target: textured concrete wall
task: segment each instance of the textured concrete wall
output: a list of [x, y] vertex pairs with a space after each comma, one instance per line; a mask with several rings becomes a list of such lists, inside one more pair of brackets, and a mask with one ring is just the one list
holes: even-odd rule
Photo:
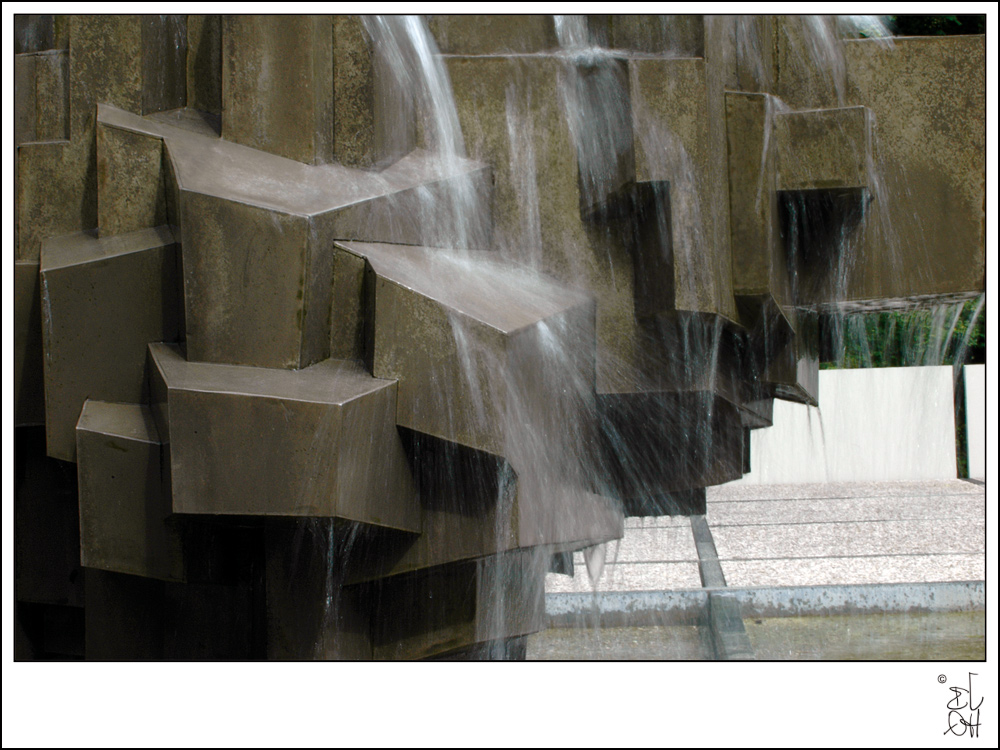
[[970, 478], [985, 478], [986, 474], [986, 374], [985, 365], [966, 365], [964, 369], [966, 405], [966, 423], [968, 439], [968, 469]]
[[773, 427], [753, 432], [751, 440], [751, 471], [738, 482], [768, 484], [838, 481], [878, 481], [955, 478], [956, 462], [952, 371], [951, 367], [925, 367], [828, 370], [819, 372], [819, 409], [782, 401], [774, 401]]

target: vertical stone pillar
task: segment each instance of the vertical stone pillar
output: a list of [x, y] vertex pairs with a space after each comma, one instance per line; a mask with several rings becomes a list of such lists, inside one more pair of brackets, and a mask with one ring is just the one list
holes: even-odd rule
[[222, 21], [222, 135], [225, 139], [309, 164], [327, 163], [333, 159], [333, 18], [329, 16], [290, 16], [225, 16]]

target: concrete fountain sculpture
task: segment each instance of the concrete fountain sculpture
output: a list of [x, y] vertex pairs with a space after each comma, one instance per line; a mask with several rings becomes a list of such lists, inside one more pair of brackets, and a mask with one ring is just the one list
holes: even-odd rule
[[194, 16], [22, 16], [17, 19], [15, 345], [17, 613], [19, 658], [82, 655], [95, 659], [511, 657], [523, 652], [524, 636], [542, 626], [544, 574], [562, 554], [621, 537], [623, 516], [704, 512], [704, 487], [738, 478], [746, 469], [750, 430], [768, 426], [773, 397], [815, 403], [820, 336], [831, 312], [972, 297], [984, 290], [984, 38], [843, 39], [833, 19], [769, 17], [274, 17]]

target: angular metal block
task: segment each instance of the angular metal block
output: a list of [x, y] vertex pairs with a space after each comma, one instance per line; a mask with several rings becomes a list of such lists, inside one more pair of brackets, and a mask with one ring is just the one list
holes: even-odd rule
[[137, 15], [72, 15], [70, 19], [70, 111], [72, 140], [88, 140], [92, 137], [97, 103], [108, 104], [141, 114], [142, 109], [143, 55], [142, 17]]
[[787, 191], [802, 190], [867, 188], [869, 180], [869, 168], [872, 163], [872, 113], [866, 106], [850, 107], [774, 114], [773, 118], [778, 160], [777, 189]]
[[[817, 404], [820, 351], [819, 323], [816, 314], [804, 309], [778, 306], [770, 295], [751, 295], [737, 297], [742, 316], [747, 322], [744, 381], [744, 401], [754, 401], [774, 397], [813, 405]], [[752, 418], [748, 426], [757, 427]]]
[[[744, 426], [748, 429], [758, 429], [773, 426], [773, 408], [774, 398], [764, 397], [746, 401], [741, 406], [741, 416]], [[749, 473], [745, 467], [743, 473]], [[749, 451], [746, 456], [749, 461]]]
[[[340, 238], [379, 239], [406, 242], [439, 241], [461, 224], [473, 247], [488, 243], [490, 170], [469, 159], [441, 166], [427, 152], [415, 151], [377, 175], [336, 165], [309, 166], [166, 123], [161, 117], [142, 118], [102, 105], [97, 114], [102, 128], [116, 129], [152, 139], [162, 138], [166, 146], [164, 177], [167, 216], [180, 225], [183, 258], [188, 355], [192, 360], [266, 367], [302, 368], [326, 358], [330, 351], [330, 310], [333, 275], [333, 240]], [[449, 200], [462, 187], [471, 204]], [[141, 184], [155, 187], [150, 168]], [[136, 199], [126, 189], [124, 198]]]
[[184, 298], [188, 356], [195, 361], [250, 365], [261, 367], [301, 368], [324, 357], [329, 343], [327, 334], [311, 348], [303, 333], [308, 316], [329, 314], [320, 306], [308, 307], [308, 287], [314, 277], [309, 266], [312, 245], [309, 219], [199, 193], [186, 192], [181, 195], [181, 217], [184, 281]]
[[44, 377], [40, 288], [39, 279], [39, 263], [35, 261], [16, 261], [15, 266], [14, 285], [14, 426], [45, 424], [44, 403]]
[[138, 134], [98, 123], [97, 130], [98, 213], [100, 236], [123, 234], [168, 224], [162, 139]]
[[491, 250], [491, 223], [492, 172], [489, 167], [472, 162], [469, 169], [456, 174], [437, 175], [432, 164], [421, 164], [413, 157], [424, 158], [428, 152], [415, 151], [380, 174], [385, 177], [398, 168], [427, 181], [422, 184], [397, 190], [314, 217], [317, 224], [331, 238], [431, 246], [445, 248], [480, 250]]
[[185, 580], [183, 541], [177, 518], [171, 518], [169, 482], [165, 483], [161, 462], [161, 444], [150, 410], [144, 405], [110, 403], [88, 400], [83, 407], [76, 430], [79, 497], [80, 508], [81, 562], [86, 567], [168, 580]]
[[[396, 421], [402, 426], [500, 456], [510, 455], [516, 448], [508, 443], [519, 411], [529, 420], [539, 414], [528, 407], [547, 402], [549, 408], [571, 415], [575, 409], [566, 400], [585, 393], [593, 382], [593, 301], [588, 295], [572, 291], [518, 267], [499, 264], [488, 254], [470, 254], [468, 259], [429, 248], [368, 243], [338, 243], [338, 248], [364, 258], [372, 275], [374, 322], [371, 344], [375, 375], [399, 380]], [[568, 357], [557, 364], [566, 367], [561, 379], [530, 379], [521, 368], [537, 368], [540, 361], [524, 354], [523, 349], [542, 355], [537, 335], [548, 335], [552, 348]]]
[[222, 134], [225, 139], [308, 164], [323, 164], [332, 160], [334, 143], [334, 83], [333, 20], [331, 16], [227, 16], [222, 18], [223, 104]]
[[[728, 144], [729, 200], [734, 294], [738, 297], [769, 297], [774, 305], [789, 306], [794, 304], [785, 246], [781, 232], [776, 180], [778, 149], [774, 124], [781, 103], [770, 95], [726, 92], [726, 120]], [[756, 306], [750, 312], [741, 307], [741, 320], [748, 329], [756, 325]]]
[[602, 489], [607, 494], [622, 498], [634, 513], [649, 503], [644, 499], [740, 479], [743, 473], [744, 431], [738, 407], [726, 399], [705, 391], [685, 392], [610, 394], [599, 396], [604, 462], [609, 472], [609, 486]]
[[729, 242], [728, 213], [710, 208], [727, 201], [725, 107], [718, 61], [699, 59], [638, 59], [630, 60], [632, 114], [635, 136], [636, 180], [669, 183], [675, 308], [680, 311], [709, 312], [736, 321], [736, 312], [732, 297], [733, 273]]
[[[582, 199], [577, 142], [567, 122], [562, 92], [572, 76], [573, 62], [562, 55], [452, 56], [444, 58], [455, 94], [456, 105], [469, 154], [493, 166], [492, 214], [493, 218], [492, 247], [504, 250], [506, 256], [549, 275], [569, 287], [586, 290], [596, 298], [597, 392], [620, 387], [632, 381], [631, 364], [641, 357], [641, 333], [635, 321], [634, 262], [626, 239], [631, 229], [621, 226], [613, 209], [586, 220], [580, 213]], [[607, 113], [616, 120], [621, 113]]]
[[628, 64], [623, 58], [599, 57], [592, 59], [584, 58], [567, 66], [564, 93], [570, 118], [569, 125], [576, 147], [578, 166], [581, 215], [586, 218], [599, 217], [605, 212], [612, 211], [627, 193], [636, 176]]
[[817, 316], [800, 310], [796, 315], [795, 331], [791, 331], [786, 318], [782, 317], [780, 325], [773, 325], [771, 334], [765, 337], [765, 364], [761, 377], [762, 381], [772, 386], [776, 398], [817, 406], [819, 394], [819, 324]]
[[891, 48], [872, 38], [844, 42], [849, 103], [868, 107], [873, 114], [876, 134], [875, 157], [882, 166], [883, 189], [875, 194], [865, 219], [867, 227], [851, 265], [843, 270], [846, 279], [829, 278], [808, 302], [829, 303], [838, 299], [851, 301], [968, 296], [985, 290], [986, 131], [982, 126], [985, 116], [985, 36], [969, 36], [896, 38]]
[[488, 650], [490, 643], [538, 631], [544, 627], [544, 581], [549, 556], [546, 552], [528, 550], [487, 557], [473, 562], [458, 563], [385, 579], [379, 583], [374, 599], [373, 658], [380, 660], [411, 660], [440, 656], [477, 646]]
[[187, 44], [186, 17], [182, 15], [77, 15], [71, 17], [70, 36], [72, 40], [70, 51], [72, 136], [74, 140], [81, 134], [92, 132], [96, 104], [101, 103], [119, 107], [138, 114], [146, 114], [184, 106], [186, 98], [186, 62]]
[[173, 341], [178, 338], [179, 310], [176, 247], [172, 231], [167, 226], [99, 240], [89, 232], [46, 240], [41, 259], [42, 309], [45, 363], [46, 429], [50, 456], [75, 461], [76, 447], [75, 427], [86, 398], [127, 403], [144, 402], [146, 344], [155, 341]]
[[86, 658], [95, 661], [116, 661], [120, 660], [139, 661], [164, 659], [164, 581], [110, 572], [92, 568], [86, 570], [85, 639]]
[[403, 433], [407, 456], [414, 469], [422, 515], [422, 530], [419, 536], [371, 529], [342, 529], [334, 538], [338, 559], [342, 560], [345, 582], [356, 583], [524, 548], [544, 546], [550, 550], [575, 550], [622, 537], [624, 521], [619, 503], [558, 480], [528, 465], [519, 475], [505, 459], [405, 429]]
[[142, 42], [142, 113], [147, 114], [184, 107], [187, 99], [187, 15], [143, 15], [142, 20], [141, 36]]
[[150, 345], [151, 403], [162, 438], [169, 442], [174, 513], [334, 517], [410, 531], [420, 531], [420, 516], [411, 474], [395, 425], [396, 383], [371, 377], [355, 362], [328, 360], [298, 371], [187, 362], [176, 348], [163, 344]]
[[303, 217], [276, 212], [197, 193], [184, 193], [181, 197], [181, 218], [188, 354], [192, 360], [269, 367], [300, 368], [325, 357], [326, 336], [310, 345], [304, 331], [310, 313], [327, 318], [323, 305], [309, 306], [307, 288], [312, 280], [323, 275], [310, 273], [311, 235], [309, 221]]

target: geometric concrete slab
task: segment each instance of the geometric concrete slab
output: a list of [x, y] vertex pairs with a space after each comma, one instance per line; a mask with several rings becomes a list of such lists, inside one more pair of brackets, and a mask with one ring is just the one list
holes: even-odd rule
[[222, 134], [225, 139], [310, 164], [321, 164], [333, 160], [334, 98], [333, 16], [289, 16], [279, 17], [225, 15], [222, 20]]
[[17, 107], [17, 116], [15, 120], [15, 146], [27, 142], [61, 140], [68, 136], [68, 102], [67, 98], [68, 54], [66, 49], [54, 50], [15, 55], [15, 64]]
[[[490, 641], [515, 637], [537, 631], [543, 627], [544, 607], [543, 569], [548, 557], [530, 549], [488, 557], [472, 562], [453, 564], [383, 579], [376, 586], [373, 637], [373, 657], [378, 660], [421, 659], [469, 648]], [[526, 585], [511, 585], [519, 580]]]
[[263, 616], [253, 611], [259, 606], [246, 585], [202, 583], [177, 583], [89, 568], [86, 572], [86, 655], [88, 660], [107, 661], [181, 660], [242, 660], [263, 658], [249, 634], [254, 632], [253, 619]]
[[751, 471], [737, 481], [741, 484], [757, 483], [768, 484], [843, 481], [881, 481], [954, 478], [956, 474], [952, 369], [946, 366], [826, 370], [819, 372], [820, 397], [818, 409], [785, 403], [775, 404], [773, 427], [756, 431], [751, 441]]
[[[464, 236], [471, 246], [483, 246], [489, 239], [489, 170], [483, 164], [460, 158], [441, 164], [425, 151], [414, 150], [377, 174], [332, 163], [313, 166], [217, 138], [215, 134], [183, 127], [160, 116], [144, 118], [114, 107], [99, 105], [98, 120], [108, 133], [126, 131], [117, 138], [148, 136], [151, 144], [161, 138], [165, 146], [167, 209], [174, 201], [184, 259], [184, 298], [189, 358], [198, 361], [285, 368], [302, 368], [330, 356], [330, 313], [333, 266], [332, 243], [338, 239], [364, 239], [380, 241], [447, 243], [459, 218], [451, 196], [461, 190]], [[159, 186], [152, 161], [143, 187], [151, 200]], [[141, 139], [135, 142], [143, 155], [153, 156]], [[161, 203], [148, 202], [147, 213]], [[128, 174], [118, 180], [133, 180]]]
[[187, 362], [176, 347], [156, 343], [149, 346], [152, 408], [162, 440], [169, 442], [174, 513], [334, 517], [410, 531], [420, 531], [420, 516], [411, 474], [395, 424], [395, 382], [373, 378], [355, 362], [327, 360], [299, 371]]
[[163, 160], [163, 143], [161, 139], [107, 126], [99, 122], [97, 126], [98, 224], [101, 236], [121, 234], [169, 223]]
[[[790, 285], [788, 264], [781, 232], [776, 189], [777, 151], [774, 141], [773, 122], [781, 104], [775, 97], [765, 94], [726, 92], [726, 118], [728, 141], [728, 162], [730, 186], [730, 226], [732, 242], [739, 245], [739, 252], [733, 252], [733, 289], [738, 297], [768, 295], [778, 309], [795, 304]], [[746, 319], [745, 323], [749, 328], [755, 321]]]
[[407, 459], [413, 467], [421, 505], [421, 533], [417, 536], [385, 531], [370, 534], [352, 533], [341, 546], [347, 583], [360, 582], [529, 547], [545, 546], [545, 558], [552, 552], [570, 551], [619, 538], [623, 532], [620, 504], [565, 483], [541, 484], [530, 481], [530, 471], [517, 475], [503, 459], [403, 429]]
[[985, 249], [983, 213], [985, 182], [985, 130], [977, 124], [984, 115], [985, 36], [978, 35], [936, 37], [899, 37], [890, 46], [877, 39], [853, 39], [842, 42], [846, 72], [846, 102], [871, 109], [878, 137], [874, 153], [881, 167], [883, 188], [866, 211], [865, 228], [854, 252], [857, 261], [824, 278], [805, 272], [800, 280], [809, 293], [806, 303], [843, 307], [872, 301], [884, 308], [890, 300], [903, 301], [925, 297], [965, 299], [985, 289]]
[[15, 161], [16, 166], [17, 256], [19, 260], [38, 260], [43, 239], [81, 231], [97, 224], [96, 199], [91, 211], [90, 201], [82, 201], [78, 197], [83, 190], [96, 195], [94, 186], [89, 185], [86, 166], [81, 164], [80, 150], [68, 141], [57, 140], [44, 142], [24, 143], [17, 147]]
[[[604, 466], [608, 485], [602, 492], [625, 500], [626, 515], [662, 515], [672, 512], [669, 496], [676, 492], [680, 500], [691, 494], [689, 502], [702, 502], [686, 489], [724, 483], [742, 476], [744, 461], [744, 431], [737, 407], [729, 400], [713, 392], [717, 385], [707, 385], [711, 390], [683, 390], [664, 392], [602, 394], [598, 398]], [[658, 506], [660, 512], [649, 512]], [[666, 496], [663, 503], [657, 496]]]
[[411, 80], [407, 71], [403, 80], [399, 80], [388, 50], [393, 48], [389, 34], [392, 27], [405, 21], [399, 19], [394, 23], [391, 17], [363, 17], [336, 15], [333, 19], [333, 93], [336, 116], [333, 120], [333, 153], [338, 162], [347, 166], [381, 169], [409, 153], [415, 147], [417, 118]]
[[[367, 243], [337, 243], [340, 249], [364, 259], [373, 278], [370, 289], [373, 322], [367, 352], [376, 376], [399, 379], [397, 423], [408, 428], [513, 460], [524, 447], [511, 444], [525, 423], [541, 419], [566, 429], [581, 418], [592, 417], [593, 347], [593, 303], [587, 295], [572, 291], [518, 267], [499, 264], [493, 254], [477, 253], [464, 257], [428, 248]], [[542, 366], [554, 375], [543, 380], [529, 374]]]
[[722, 55], [708, 58], [632, 58], [629, 62], [633, 130], [635, 134], [635, 176], [640, 182], [659, 181], [670, 183], [670, 237], [669, 248], [673, 268], [674, 306], [677, 310], [712, 313], [734, 321], [739, 319], [733, 297], [734, 271], [729, 234], [729, 212], [709, 210], [709, 206], [727, 205], [729, 201], [727, 154], [725, 74]]
[[293, 524], [277, 520], [265, 522], [264, 583], [266, 602], [267, 658], [274, 659], [370, 660], [372, 656], [371, 635], [371, 603], [364, 586], [344, 586], [342, 567], [335, 556], [339, 548], [334, 539], [351, 535], [350, 525], [331, 520], [314, 520]]
[[77, 457], [80, 509], [81, 563], [87, 567], [168, 580], [183, 580], [185, 571], [181, 531], [176, 517], [171, 518], [169, 486], [161, 466], [161, 443], [149, 407], [136, 404], [118, 404], [87, 400], [77, 425]]
[[176, 340], [179, 333], [179, 307], [175, 239], [169, 227], [160, 227], [117, 236], [99, 239], [89, 232], [45, 240], [41, 257], [42, 312], [45, 359], [46, 425], [49, 455], [69, 461], [75, 460], [76, 446], [75, 426], [86, 398], [125, 403], [142, 403], [147, 343]]
[[872, 115], [868, 108], [859, 106], [799, 112], [782, 112], [774, 115], [774, 134], [778, 151], [777, 189], [785, 191], [860, 188], [866, 187], [869, 179], [869, 165], [872, 159]]

